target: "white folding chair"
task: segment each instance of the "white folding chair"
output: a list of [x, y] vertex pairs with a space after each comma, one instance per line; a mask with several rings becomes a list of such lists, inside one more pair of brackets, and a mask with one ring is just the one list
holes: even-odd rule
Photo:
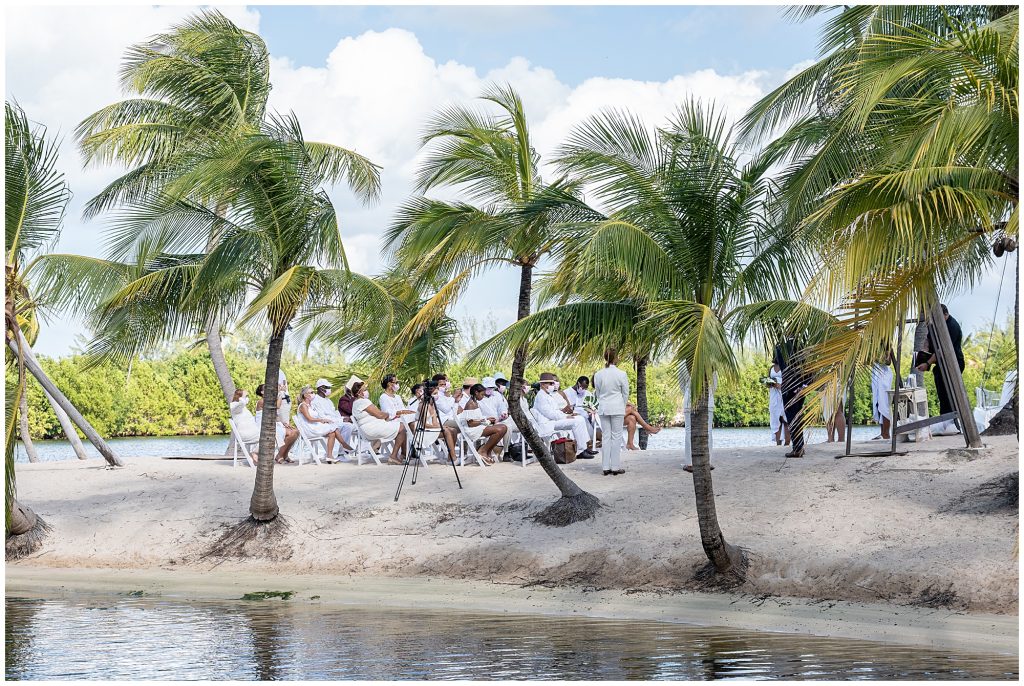
[[476, 449], [478, 444], [486, 443], [486, 439], [482, 437], [474, 441], [469, 439], [468, 432], [469, 428], [461, 412], [455, 415], [455, 420], [459, 429], [459, 466], [465, 466], [467, 460], [472, 460], [481, 466], [489, 466], [479, 455]]
[[258, 453], [258, 448], [259, 440], [244, 442], [233, 419], [229, 419], [229, 424], [233, 440], [234, 449], [233, 452], [233, 466], [237, 466], [238, 462], [238, 454], [240, 446], [244, 457], [249, 466], [255, 468], [256, 457], [251, 450], [249, 446], [256, 446]]
[[[357, 465], [364, 465], [364, 458], [366, 463], [375, 462], [378, 466], [383, 465], [382, 458], [382, 454], [389, 451], [389, 447], [393, 448], [393, 441], [381, 441], [380, 454], [373, 449], [372, 442], [365, 437], [358, 421], [354, 415], [352, 417], [355, 427], [353, 433], [354, 445], [353, 445], [356, 456]], [[368, 459], [363, 457], [368, 455]]]
[[315, 461], [318, 465], [322, 464], [320, 457], [320, 451], [321, 447], [325, 457], [328, 457], [327, 452], [327, 441], [326, 437], [316, 435], [311, 432], [308, 423], [299, 412], [296, 416], [295, 425], [299, 433], [298, 442], [300, 447], [296, 453], [296, 460], [298, 465], [301, 466], [304, 456], [308, 455], [309, 459], [307, 461], [311, 462]]

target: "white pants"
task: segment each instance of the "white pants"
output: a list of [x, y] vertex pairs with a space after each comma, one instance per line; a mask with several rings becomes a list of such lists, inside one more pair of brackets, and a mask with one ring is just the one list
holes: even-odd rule
[[603, 470], [617, 470], [621, 469], [620, 460], [620, 453], [623, 430], [624, 415], [600, 415], [602, 437], [602, 462]]
[[587, 449], [587, 445], [589, 438], [586, 421], [583, 417], [577, 416], [572, 416], [565, 419], [553, 422], [553, 428], [556, 430], [570, 430], [572, 431], [578, 454]]

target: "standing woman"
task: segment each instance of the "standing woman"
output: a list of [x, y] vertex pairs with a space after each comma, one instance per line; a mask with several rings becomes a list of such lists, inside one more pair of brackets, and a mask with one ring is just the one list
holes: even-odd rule
[[629, 382], [625, 372], [617, 368], [617, 351], [613, 348], [609, 348], [604, 352], [605, 368], [596, 372], [593, 378], [595, 391], [599, 405], [599, 413], [603, 437], [602, 444], [602, 457], [603, 475], [618, 475], [626, 473], [620, 464], [620, 451], [623, 426], [629, 394]]
[[788, 422], [786, 418], [785, 406], [782, 393], [782, 371], [777, 363], [773, 363], [772, 367], [769, 373], [769, 399], [770, 427], [777, 445], [783, 445], [783, 431], [785, 439], [785, 445], [790, 445], [790, 439]]

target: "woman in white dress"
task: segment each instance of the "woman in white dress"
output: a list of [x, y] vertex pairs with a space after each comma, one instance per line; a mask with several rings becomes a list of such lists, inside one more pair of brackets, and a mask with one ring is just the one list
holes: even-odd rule
[[478, 402], [485, 397], [486, 388], [481, 384], [475, 383], [469, 390], [469, 399], [460, 417], [465, 423], [466, 437], [473, 443], [481, 438], [488, 438], [485, 443], [477, 452], [478, 456], [487, 464], [493, 464], [496, 460], [492, 453], [496, 446], [501, 443], [507, 431], [507, 426], [496, 421], [494, 417], [484, 417]]
[[352, 416], [362, 435], [368, 441], [394, 441], [392, 452], [387, 464], [402, 465], [405, 453], [406, 437], [402, 421], [398, 419], [389, 419], [388, 415], [373, 404], [369, 398], [369, 390], [363, 382], [353, 385], [353, 392], [356, 398], [352, 405]]
[[[287, 396], [286, 391], [279, 391], [277, 422], [276, 425], [278, 441], [282, 444], [275, 459], [278, 464], [291, 463], [296, 462], [288, 456], [291, 448], [298, 438], [298, 430], [289, 422], [290, 408], [290, 402], [284, 400]], [[265, 384], [260, 384], [255, 391], [258, 398], [256, 409], [256, 419], [257, 425], [261, 425], [265, 399], [263, 393]]]
[[403, 399], [398, 394], [400, 385], [396, 375], [388, 373], [382, 381], [383, 394], [379, 398], [380, 409], [387, 415], [388, 420], [398, 419], [408, 426], [410, 431], [415, 430], [415, 411], [407, 407]]
[[335, 421], [321, 416], [313, 404], [317, 394], [312, 387], [307, 385], [300, 390], [300, 402], [296, 416], [296, 423], [300, 424], [308, 436], [327, 438], [326, 462], [333, 463], [337, 461], [334, 457], [334, 445], [336, 440], [342, 440], [342, 445], [345, 445]]
[[769, 400], [770, 428], [777, 445], [783, 445], [783, 432], [786, 446], [790, 445], [791, 440], [788, 423], [785, 412], [785, 406], [782, 394], [782, 372], [778, 364], [773, 364], [769, 374], [770, 381], [769, 388]]
[[240, 389], [236, 389], [232, 401], [229, 406], [230, 416], [235, 425], [240, 440], [247, 444], [258, 442], [260, 435], [260, 429], [247, 405], [249, 397], [247, 391]]
[[885, 440], [890, 439], [891, 416], [892, 415], [889, 394], [892, 387], [894, 376], [892, 368], [888, 366], [887, 359], [873, 363], [871, 375], [872, 383], [872, 417], [881, 427], [880, 435], [871, 440]]

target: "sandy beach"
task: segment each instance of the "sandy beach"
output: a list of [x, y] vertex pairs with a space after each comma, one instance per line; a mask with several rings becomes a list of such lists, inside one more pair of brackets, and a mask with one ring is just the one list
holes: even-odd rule
[[748, 549], [751, 561], [746, 582], [729, 593], [709, 593], [693, 575], [703, 564], [689, 475], [682, 471], [678, 452], [629, 453], [626, 476], [602, 477], [598, 460], [579, 461], [565, 468], [581, 486], [598, 496], [605, 505], [594, 520], [562, 529], [538, 526], [527, 518], [558, 495], [538, 465], [460, 469], [464, 489], [459, 491], [449, 468], [431, 466], [393, 503], [399, 468], [363, 465], [286, 466], [275, 469], [276, 493], [290, 529], [286, 542], [270, 556], [241, 560], [210, 557], [207, 552], [224, 530], [246, 514], [254, 472], [222, 461], [131, 459], [124, 469], [109, 470], [100, 461], [18, 464], [19, 496], [54, 528], [39, 552], [7, 567], [7, 591], [112, 584], [123, 590], [140, 578], [194, 593], [232, 593], [270, 584], [387, 595], [396, 587], [404, 590], [389, 601], [438, 603], [473, 596], [485, 609], [623, 616], [968, 647], [971, 633], [997, 641], [1007, 651], [1016, 650], [1018, 591], [1016, 490], [1009, 499], [1003, 478], [1019, 470], [1016, 438], [989, 438], [983, 451], [966, 451], [959, 436], [902, 446], [905, 456], [833, 458], [841, 449], [824, 444], [812, 445], [803, 460], [785, 460], [775, 447], [716, 452], [714, 477], [719, 518], [727, 539]]

